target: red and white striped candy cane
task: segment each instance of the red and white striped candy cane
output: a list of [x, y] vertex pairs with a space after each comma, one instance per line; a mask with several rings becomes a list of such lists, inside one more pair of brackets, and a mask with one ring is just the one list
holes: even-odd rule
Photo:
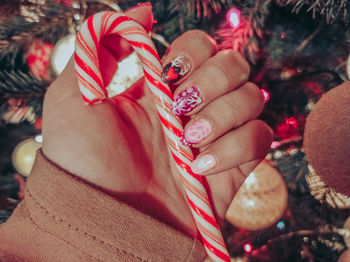
[[213, 261], [230, 261], [228, 253], [219, 228], [213, 214], [212, 208], [202, 181], [201, 176], [193, 173], [190, 168], [190, 165], [193, 160], [193, 156], [190, 148], [181, 144], [180, 139], [183, 128], [180, 119], [172, 114], [170, 108], [173, 98], [172, 94], [168, 86], [161, 81], [162, 66], [156, 50], [152, 41], [143, 27], [130, 18], [119, 13], [111, 12], [100, 12], [90, 17], [81, 27], [80, 31], [77, 35], [75, 57], [75, 66], [79, 84], [83, 99], [85, 103], [92, 104], [107, 98], [108, 96], [106, 88], [103, 82], [99, 68], [98, 53], [99, 42], [102, 37], [112, 34], [117, 34], [127, 40], [129, 44], [133, 47], [142, 63], [146, 81], [153, 94], [159, 117], [178, 171], [181, 175], [190, 207], [198, 229], [201, 234], [203, 242], [210, 259]]

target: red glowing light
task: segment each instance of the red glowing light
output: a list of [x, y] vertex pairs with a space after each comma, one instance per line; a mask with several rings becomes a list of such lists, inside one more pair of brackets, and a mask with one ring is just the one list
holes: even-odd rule
[[232, 27], [237, 28], [240, 24], [240, 18], [241, 12], [236, 8], [231, 8], [227, 13], [226, 18], [228, 22], [229, 22]]
[[251, 253], [253, 249], [251, 244], [245, 244], [244, 247], [244, 251], [247, 253]]
[[276, 141], [273, 141], [271, 144], [271, 148], [274, 149], [280, 146], [280, 143]]
[[270, 96], [269, 92], [265, 91], [267, 90], [261, 89], [262, 94], [263, 93], [265, 100], [266, 103], [270, 98]]
[[292, 117], [287, 118], [285, 119], [285, 123], [295, 128], [298, 128], [298, 120], [297, 122], [296, 118]]

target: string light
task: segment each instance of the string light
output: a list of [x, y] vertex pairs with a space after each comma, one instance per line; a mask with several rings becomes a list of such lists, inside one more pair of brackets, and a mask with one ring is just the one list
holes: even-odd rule
[[43, 139], [42, 135], [39, 135], [35, 136], [34, 140], [39, 143], [42, 143], [43, 141]]
[[283, 221], [279, 221], [276, 226], [279, 231], [284, 231], [286, 227], [285, 228], [285, 223]]
[[227, 13], [226, 18], [228, 22], [229, 22], [232, 27], [237, 28], [240, 24], [241, 20], [240, 17], [241, 15], [240, 10], [239, 10], [236, 8], [231, 8]]
[[265, 100], [266, 103], [270, 98], [270, 96], [269, 91], [268, 93], [265, 89], [261, 89], [262, 94], [263, 93]]
[[245, 247], [243, 247], [245, 252], [247, 253], [251, 253], [253, 250], [252, 245], [248, 243], [243, 246]]

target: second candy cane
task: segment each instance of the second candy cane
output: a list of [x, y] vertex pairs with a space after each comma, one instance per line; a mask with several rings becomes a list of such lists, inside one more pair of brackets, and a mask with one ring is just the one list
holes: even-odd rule
[[209, 257], [213, 261], [230, 261], [228, 253], [218, 225], [214, 217], [211, 205], [204, 187], [201, 176], [193, 173], [190, 168], [193, 158], [190, 148], [181, 144], [180, 137], [183, 130], [181, 122], [179, 118], [173, 115], [170, 109], [173, 97], [168, 86], [161, 81], [162, 66], [156, 50], [153, 43], [144, 28], [130, 18], [119, 13], [111, 12], [101, 12], [92, 16], [82, 25], [80, 30], [77, 35], [75, 57], [75, 66], [80, 89], [84, 101], [89, 104], [93, 104], [109, 97], [105, 88], [99, 67], [98, 53], [100, 40], [105, 36], [112, 34], [116, 34], [127, 40], [129, 44], [133, 47], [142, 63], [145, 77], [148, 86], [152, 92], [162, 126], [170, 149], [178, 171], [181, 175], [191, 210], [204, 245]]

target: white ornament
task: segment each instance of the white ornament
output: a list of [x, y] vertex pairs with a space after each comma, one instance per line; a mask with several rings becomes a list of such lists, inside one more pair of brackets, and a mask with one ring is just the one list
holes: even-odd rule
[[118, 68], [108, 86], [107, 85], [108, 96], [111, 97], [115, 96], [123, 92], [134, 84], [144, 75], [142, 65], [140, 61], [136, 52], [134, 52], [118, 63]]
[[69, 60], [73, 54], [75, 49], [75, 41], [76, 35], [74, 34], [69, 34], [58, 41], [55, 46], [52, 55], [51, 61], [51, 65], [54, 71], [57, 75], [60, 75], [67, 64]]

